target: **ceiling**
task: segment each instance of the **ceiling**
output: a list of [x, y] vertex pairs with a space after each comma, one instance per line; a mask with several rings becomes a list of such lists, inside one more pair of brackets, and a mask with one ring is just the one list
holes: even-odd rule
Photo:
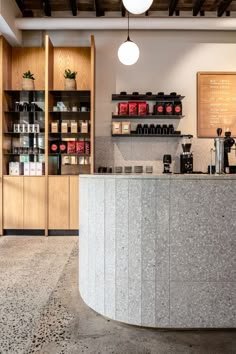
[[[15, 0], [22, 14], [22, 17], [32, 17], [36, 18], [43, 17], [63, 17], [98, 17], [102, 18], [119, 17], [126, 17], [126, 11], [121, 0], [38, 0]], [[141, 16], [156, 17], [179, 17], [193, 17], [197, 16], [204, 17], [235, 17], [236, 7], [236, 0], [154, 0], [152, 5], [149, 10]]]

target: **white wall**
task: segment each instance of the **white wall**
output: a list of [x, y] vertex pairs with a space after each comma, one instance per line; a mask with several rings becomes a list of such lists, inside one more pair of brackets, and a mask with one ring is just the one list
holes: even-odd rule
[[[197, 115], [196, 108], [196, 76], [198, 71], [236, 71], [236, 39], [235, 32], [224, 31], [220, 32], [216, 31], [130, 31], [130, 37], [139, 46], [140, 52], [139, 62], [129, 68], [119, 62], [117, 56], [117, 50], [119, 46], [127, 37], [127, 31], [98, 31], [93, 33], [77, 31], [54, 31], [49, 34], [54, 45], [90, 45], [90, 34], [95, 34], [96, 56], [96, 112], [95, 116], [96, 122], [96, 165], [140, 165], [152, 164], [156, 172], [162, 172], [162, 159], [163, 153], [171, 153], [175, 162], [175, 170], [178, 171], [178, 158], [181, 151], [180, 141], [176, 139], [154, 138], [111, 138], [111, 112], [115, 110], [117, 103], [111, 102], [111, 94], [123, 91], [131, 92], [136, 91], [143, 93], [150, 90], [154, 93], [161, 91], [168, 93], [174, 91], [186, 97], [183, 101], [183, 114], [186, 116], [179, 121], [174, 121], [175, 128], [184, 133], [193, 134], [194, 170], [205, 170], [210, 161], [210, 149], [213, 145], [213, 139], [196, 139], [196, 132]], [[41, 33], [31, 33], [24, 34], [24, 41], [27, 45], [40, 39]], [[236, 158], [232, 156], [232, 163], [236, 165]]]

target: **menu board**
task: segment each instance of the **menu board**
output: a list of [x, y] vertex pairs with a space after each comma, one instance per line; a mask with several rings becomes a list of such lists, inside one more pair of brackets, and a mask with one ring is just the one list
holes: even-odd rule
[[209, 138], [218, 136], [216, 132], [217, 128], [222, 128], [222, 135], [223, 137], [226, 131], [230, 131], [232, 136], [236, 138], [236, 72], [197, 72], [197, 79], [197, 133], [198, 137], [205, 137]]

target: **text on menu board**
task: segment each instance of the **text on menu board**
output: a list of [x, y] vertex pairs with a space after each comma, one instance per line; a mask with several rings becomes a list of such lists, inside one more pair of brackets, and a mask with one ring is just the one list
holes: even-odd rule
[[216, 132], [217, 128], [222, 128], [222, 136], [225, 132], [230, 131], [232, 136], [236, 137], [236, 73], [228, 72], [198, 72], [197, 77], [197, 89], [198, 93], [197, 100], [197, 133], [198, 137], [208, 137], [208, 138], [217, 136]]

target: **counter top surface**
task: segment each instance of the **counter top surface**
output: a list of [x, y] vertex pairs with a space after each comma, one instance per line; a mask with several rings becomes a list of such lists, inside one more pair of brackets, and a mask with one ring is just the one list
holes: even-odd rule
[[84, 174], [80, 175], [80, 178], [99, 178], [103, 179], [105, 178], [126, 179], [158, 179], [177, 180], [175, 179], [182, 180], [236, 180], [236, 174], [215, 175], [203, 174], [149, 174], [102, 174], [98, 173], [100, 174]]

